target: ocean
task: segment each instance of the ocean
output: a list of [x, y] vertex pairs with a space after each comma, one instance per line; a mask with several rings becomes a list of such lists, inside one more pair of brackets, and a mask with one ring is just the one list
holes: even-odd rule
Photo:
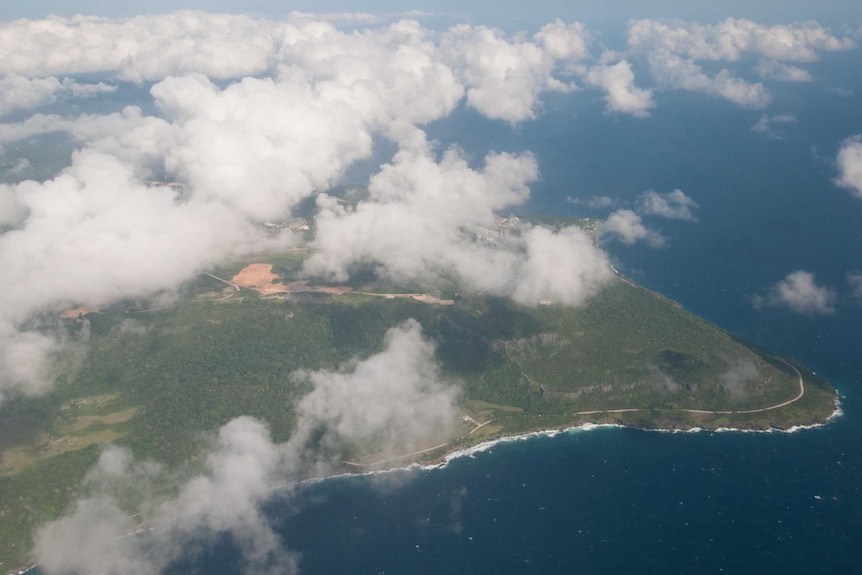
[[[501, 443], [434, 469], [414, 469], [369, 476], [339, 477], [304, 486], [295, 497], [274, 502], [267, 508], [287, 547], [299, 553], [302, 573], [858, 573], [862, 564], [862, 410], [860, 403], [862, 306], [851, 297], [846, 272], [862, 270], [862, 201], [833, 185], [835, 154], [843, 139], [862, 131], [862, 90], [855, 53], [828, 56], [814, 67], [816, 83], [784, 85], [773, 90], [774, 102], [768, 111], [742, 110], [726, 102], [699, 94], [661, 93], [651, 119], [637, 119], [605, 115], [602, 102], [577, 95], [547, 97], [541, 119], [516, 126], [486, 121], [466, 109], [427, 129], [443, 148], [455, 141], [478, 163], [488, 150], [534, 151], [543, 171], [531, 202], [519, 212], [605, 217], [572, 199], [607, 195], [626, 208], [646, 189], [664, 193], [679, 188], [698, 202], [697, 223], [645, 218], [668, 239], [664, 249], [607, 244], [616, 265], [626, 274], [733, 333], [800, 359], [840, 389], [842, 414], [826, 426], [789, 433], [702, 432], [672, 433], [604, 427]], [[755, 309], [751, 298], [798, 268], [810, 272], [840, 295], [836, 314], [823, 317], [799, 316], [782, 309]], [[182, 568], [198, 573], [234, 573], [241, 568], [228, 542]], [[794, 114], [772, 139], [750, 129], [765, 114]]]
[[859, 545], [862, 458], [854, 444], [861, 428], [851, 417], [844, 417], [825, 428], [788, 434], [712, 433], [661, 433], [609, 427], [501, 444], [487, 451], [453, 461], [441, 469], [406, 472], [394, 477], [338, 478], [303, 489], [305, 504], [274, 505], [273, 514], [287, 518], [281, 530], [287, 543], [301, 552], [303, 573], [685, 573], [856, 572], [862, 555]]
[[[828, 55], [811, 67], [817, 82], [775, 86], [769, 110], [745, 110], [702, 94], [660, 92], [651, 119], [606, 115], [602, 101], [584, 93], [547, 96], [539, 120], [515, 126], [488, 121], [463, 108], [427, 130], [444, 148], [455, 141], [478, 163], [488, 150], [533, 150], [543, 171], [531, 201], [517, 212], [603, 217], [608, 214], [571, 200], [607, 195], [620, 207], [631, 207], [641, 192], [682, 190], [699, 204], [696, 222], [644, 218], [668, 239], [665, 248], [606, 244], [617, 268], [643, 285], [681, 302], [686, 308], [734, 334], [795, 357], [831, 381], [840, 390], [842, 415], [826, 426], [789, 433], [700, 432], [672, 433], [604, 427], [501, 443], [434, 469], [413, 469], [368, 476], [339, 477], [305, 485], [292, 497], [272, 501], [267, 510], [288, 548], [299, 554], [302, 574], [363, 573], [858, 573], [862, 568], [862, 409], [860, 403], [862, 306], [851, 295], [845, 274], [862, 270], [862, 201], [833, 185], [835, 154], [843, 139], [862, 132], [861, 80], [856, 52]], [[800, 316], [781, 309], [755, 309], [751, 298], [800, 268], [838, 292], [837, 313], [821, 317]], [[239, 557], [228, 540], [177, 568], [176, 573], [240, 573]], [[765, 114], [793, 114], [773, 139], [750, 129]]]

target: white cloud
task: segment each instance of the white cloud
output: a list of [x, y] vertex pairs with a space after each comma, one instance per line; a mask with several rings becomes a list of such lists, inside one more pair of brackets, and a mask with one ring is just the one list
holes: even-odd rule
[[464, 25], [454, 26], [442, 35], [440, 44], [444, 59], [452, 68], [467, 88], [466, 97], [468, 105], [487, 117], [515, 123], [534, 118], [539, 104], [539, 95], [544, 91], [570, 91], [575, 89], [575, 84], [561, 80], [554, 75], [557, 70], [566, 76], [582, 71], [580, 62], [589, 56], [588, 46], [592, 36], [581, 23], [567, 24], [558, 19], [553, 23], [544, 26], [534, 36], [532, 42], [521, 36], [507, 38], [502, 32], [483, 26], [473, 27]]
[[659, 194], [654, 191], [647, 191], [641, 195], [638, 202], [641, 213], [648, 215], [655, 215], [667, 218], [694, 221], [697, 219], [691, 211], [699, 207], [695, 201], [686, 195], [680, 189], [676, 189], [665, 194]]
[[0, 264], [11, 279], [0, 304], [0, 393], [11, 388], [32, 391], [45, 388], [46, 367], [35, 367], [57, 349], [53, 340], [37, 333], [18, 333], [17, 327], [38, 311], [73, 304], [101, 305], [122, 297], [139, 297], [161, 290], [172, 289], [228, 254], [266, 244], [235, 210], [226, 205], [207, 201], [176, 202], [173, 191], [165, 187], [147, 187], [136, 180], [130, 168], [111, 156], [88, 150], [75, 154], [72, 166], [53, 179], [42, 183], [28, 181], [2, 188], [2, 198], [11, 198], [18, 213], [13, 230], [0, 235]]
[[16, 109], [25, 109], [37, 107], [55, 102], [57, 98], [57, 94], [62, 88], [60, 81], [53, 77], [47, 78], [28, 79], [17, 74], [6, 74], [0, 80], [0, 115], [4, 115]]
[[467, 87], [467, 104], [489, 118], [517, 122], [534, 118], [539, 94], [548, 87], [554, 65], [554, 60], [535, 44], [525, 41], [509, 41], [494, 30], [483, 26], [475, 27], [460, 25], [452, 28], [444, 33], [441, 39], [441, 47], [446, 59]]
[[796, 117], [792, 114], [782, 114], [769, 116], [768, 114], [763, 114], [759, 120], [749, 129], [754, 132], [764, 134], [767, 138], [776, 139], [783, 139], [781, 127], [783, 125], [791, 124], [796, 122]]
[[[240, 550], [245, 573], [278, 575], [297, 572], [298, 557], [284, 547], [262, 509], [273, 495], [285, 496], [297, 480], [330, 472], [346, 450], [374, 447], [392, 455], [401, 455], [451, 439], [452, 427], [457, 421], [457, 387], [443, 379], [434, 358], [434, 346], [424, 337], [417, 322], [410, 320], [388, 331], [381, 352], [347, 364], [337, 371], [296, 372], [291, 378], [313, 384], [313, 389], [297, 404], [297, 426], [286, 443], [274, 444], [265, 425], [249, 417], [238, 417], [223, 426], [204, 457], [204, 470], [179, 486], [175, 496], [155, 496], [153, 487], [169, 485], [171, 474], [152, 461], [135, 461], [128, 450], [108, 446], [95, 468], [88, 473], [85, 485], [94, 495], [79, 501], [68, 515], [45, 524], [36, 534], [35, 553], [43, 570], [51, 572], [151, 574], [162, 572], [174, 562], [188, 556], [189, 550], [224, 533], [230, 534]], [[127, 509], [134, 508], [152, 529], [142, 536], [127, 536], [136, 526]]]
[[29, 109], [51, 104], [62, 98], [72, 97], [83, 98], [91, 97], [101, 93], [112, 92], [117, 88], [101, 82], [95, 84], [83, 84], [67, 78], [60, 82], [56, 77], [38, 78], [28, 78], [15, 73], [8, 73], [0, 78], [0, 116], [19, 109]]
[[463, 97], [464, 88], [434, 42], [432, 34], [413, 21], [400, 21], [384, 28], [346, 33], [327, 23], [311, 22], [286, 27], [278, 58], [281, 65], [279, 77], [286, 82], [301, 72], [317, 92], [324, 104], [350, 108], [359, 113], [370, 124], [380, 127], [395, 123], [424, 124], [449, 114]]
[[842, 146], [837, 155], [837, 163], [840, 175], [835, 181], [837, 185], [849, 189], [856, 197], [862, 197], [862, 136], [857, 135], [847, 139], [843, 142]]
[[765, 107], [769, 104], [771, 97], [767, 89], [760, 83], [750, 83], [735, 75], [727, 69], [723, 69], [713, 76], [708, 75], [693, 60], [682, 57], [666, 50], [660, 49], [649, 53], [648, 60], [652, 76], [664, 87], [701, 92], [722, 97], [742, 107], [758, 109]]
[[17, 73], [28, 76], [73, 75], [102, 72], [117, 72], [120, 78], [137, 82], [162, 78], [166, 76], [199, 72], [213, 78], [225, 79], [263, 73], [270, 68], [280, 30], [279, 23], [245, 16], [183, 11], [170, 14], [142, 16], [121, 20], [79, 16], [71, 18], [52, 17], [42, 20], [17, 20], [0, 25], [0, 71]]
[[798, 67], [790, 65], [774, 60], [760, 59], [753, 69], [763, 80], [772, 80], [786, 82], [808, 82], [812, 81], [812, 76], [808, 71]]
[[272, 494], [272, 487], [281, 456], [279, 446], [272, 443], [267, 429], [258, 421], [243, 417], [231, 421], [220, 430], [213, 449], [206, 457], [206, 470], [185, 483], [174, 498], [144, 502], [144, 512], [153, 528], [145, 536], [128, 536], [135, 524], [123, 506], [123, 501], [110, 493], [112, 485], [138, 479], [132, 485], [137, 489], [147, 489], [158, 471], [152, 465], [134, 463], [127, 454], [110, 448], [90, 475], [91, 484], [98, 483], [97, 495], [78, 502], [70, 514], [43, 526], [36, 534], [35, 551], [42, 569], [49, 572], [152, 574], [162, 572], [175, 561], [187, 556], [189, 549], [222, 533], [230, 533], [241, 552], [246, 573], [274, 574], [297, 573], [297, 557], [284, 549], [260, 507]]
[[345, 106], [331, 106], [314, 95], [313, 88], [301, 77], [276, 83], [270, 79], [247, 78], [222, 90], [201, 75], [167, 79], [152, 88], [156, 103], [179, 131], [177, 145], [165, 159], [165, 167], [192, 186], [196, 193], [231, 203], [249, 217], [262, 220], [286, 216], [295, 204], [314, 191], [328, 187], [350, 163], [371, 153], [372, 138], [361, 114]]
[[[440, 43], [443, 55], [438, 55], [425, 30], [414, 21], [400, 21], [387, 28], [359, 30], [355, 35], [339, 31], [330, 23], [306, 14], [295, 14], [285, 22], [245, 16], [184, 11], [171, 14], [143, 16], [120, 20], [86, 17], [21, 20], [0, 25], [0, 71], [36, 77], [57, 74], [114, 73], [121, 79], [140, 82], [198, 73], [212, 79], [232, 79], [264, 75], [278, 67], [299, 64], [313, 75], [315, 60], [337, 69], [341, 79], [353, 69], [359, 77], [369, 68], [377, 71], [393, 62], [409, 63], [401, 72], [424, 74], [427, 82], [443, 80], [440, 71], [455, 72], [468, 87], [467, 103], [489, 117], [514, 122], [534, 118], [538, 95], [545, 90], [567, 90], [573, 87], [552, 76], [558, 62], [570, 73], [577, 62], [587, 57], [590, 36], [582, 24], [557, 21], [543, 27], [532, 42], [519, 37], [507, 39], [500, 32], [484, 27], [456, 26], [443, 33]], [[420, 109], [426, 90], [413, 90], [413, 100], [404, 100], [405, 108]], [[433, 56], [431, 68], [421, 69], [413, 59], [420, 53]], [[350, 14], [351, 23], [373, 24], [372, 19]], [[462, 96], [460, 84], [447, 80], [458, 87], [456, 101]], [[352, 83], [351, 88], [360, 91], [364, 86]], [[380, 48], [387, 49], [387, 57], [381, 58]], [[439, 85], [429, 92], [441, 94]], [[327, 19], [344, 21], [343, 17]]]
[[[542, 299], [554, 299], [569, 306], [579, 304], [611, 276], [604, 254], [593, 245], [582, 230], [564, 230], [550, 238], [537, 231], [527, 231], [521, 236], [499, 236], [494, 244], [476, 241], [475, 234], [481, 228], [495, 228], [494, 212], [525, 202], [529, 194], [528, 184], [538, 177], [535, 159], [531, 155], [489, 154], [481, 170], [471, 168], [456, 149], [447, 150], [439, 162], [435, 160], [431, 149], [420, 132], [410, 143], [405, 142], [391, 164], [386, 165], [370, 181], [368, 201], [360, 202], [355, 210], [347, 210], [333, 200], [323, 198], [318, 202], [323, 211], [317, 218], [314, 251], [306, 266], [308, 272], [338, 279], [346, 278], [352, 265], [364, 261], [376, 262], [384, 274], [399, 280], [425, 279], [447, 272], [456, 274], [468, 288], [499, 295], [517, 296], [522, 303], [535, 304]], [[542, 246], [549, 248], [549, 260], [545, 260], [537, 250]], [[551, 280], [556, 271], [554, 265], [568, 272]], [[567, 289], [560, 284], [571, 281]]]
[[628, 31], [628, 45], [631, 53], [646, 56], [653, 76], [663, 87], [703, 92], [723, 97], [743, 107], [764, 108], [770, 101], [769, 93], [761, 84], [748, 82], [725, 67], [714, 75], [706, 74], [697, 61], [714, 61], [737, 62], [749, 56], [755, 56], [760, 58], [754, 69], [762, 78], [783, 81], [806, 81], [811, 77], [804, 69], [782, 63], [787, 61], [806, 62], [817, 60], [819, 51], [849, 50], [857, 46], [851, 38], [838, 38], [814, 21], [801, 24], [764, 26], [748, 20], [731, 18], [714, 25], [708, 25], [679, 21], [636, 20], [630, 23]]
[[537, 227], [527, 231], [525, 244], [526, 256], [520, 263], [512, 298], [524, 305], [533, 305], [546, 299], [564, 305], [579, 305], [596, 292], [605, 283], [611, 279], [611, 272], [606, 255], [595, 247], [591, 239], [580, 228], [568, 227], [556, 232]]
[[342, 12], [320, 13], [310, 13], [297, 11], [293, 11], [289, 14], [292, 20], [307, 20], [317, 22], [322, 21], [349, 24], [365, 24], [363, 25], [373, 24], [379, 21], [379, 16], [375, 14], [364, 12]]
[[0, 184], [0, 229], [5, 226], [10, 226], [15, 225], [23, 221], [27, 214], [27, 210], [24, 204], [19, 200], [17, 188], [9, 185]]
[[535, 40], [540, 43], [546, 54], [555, 60], [566, 61], [572, 63], [586, 59], [590, 56], [588, 47], [592, 37], [583, 24], [578, 22], [567, 24], [556, 18], [555, 22], [545, 25], [534, 36]]
[[[586, 58], [589, 35], [582, 25], [553, 22], [529, 40], [484, 28], [456, 27], [439, 37], [413, 21], [344, 32], [330, 23], [297, 16], [284, 22], [188, 11], [120, 20], [85, 17], [10, 22], [0, 26], [0, 72], [38, 92], [43, 84], [20, 75], [112, 73], [123, 79], [155, 81], [150, 91], [161, 117], [146, 116], [137, 106], [116, 113], [64, 117], [36, 114], [16, 124], [0, 124], [0, 144], [57, 131], [67, 132], [80, 149], [68, 170], [46, 183], [27, 182], [0, 188], [3, 226], [18, 228], [0, 236], [0, 260], [17, 280], [0, 305], [3, 389], [42, 389], [46, 371], [11, 367], [13, 357], [45, 357], [55, 350], [56, 339], [17, 333], [29, 315], [73, 303], [97, 304], [172, 288], [201, 269], [260, 242], [249, 224], [284, 217], [303, 199], [331, 186], [355, 161], [369, 157], [376, 137], [397, 142], [403, 152], [372, 181], [372, 200], [348, 215], [327, 204], [319, 224], [317, 271], [341, 278], [359, 258], [378, 258], [393, 277], [424, 277], [445, 268], [459, 275], [470, 288], [532, 301], [544, 291], [563, 303], [578, 304], [606, 280], [604, 255], [578, 231], [563, 231], [548, 238], [536, 231], [490, 245], [473, 240], [477, 226], [491, 226], [498, 210], [524, 203], [538, 174], [535, 159], [528, 154], [490, 154], [482, 171], [472, 170], [455, 150], [438, 163], [416, 127], [448, 115], [467, 94], [467, 103], [488, 116], [516, 122], [534, 116], [542, 90], [567, 88], [553, 74]], [[567, 273], [570, 290], [543, 265], [539, 245], [583, 264], [584, 275], [574, 269]], [[84, 96], [110, 87], [47, 80], [45, 94], [14, 105], [29, 105], [60, 94]], [[143, 181], [161, 178], [164, 173], [187, 184], [183, 202], [177, 202], [169, 189], [144, 187]], [[51, 274], [66, 274], [64, 282], [46, 281]]]
[[428, 445], [428, 440], [436, 440], [436, 444], [449, 439], [458, 416], [455, 402], [460, 392], [458, 388], [444, 380], [434, 359], [434, 347], [422, 334], [420, 325], [413, 319], [387, 331], [382, 352], [338, 371], [300, 372], [294, 375], [294, 380], [313, 383], [313, 390], [300, 401], [296, 411], [300, 424], [292, 441], [305, 441], [317, 430], [323, 429], [322, 445], [331, 448], [347, 445], [376, 449], [388, 453], [409, 453]]
[[847, 281], [851, 289], [851, 293], [854, 298], [858, 300], [862, 300], [862, 273], [858, 272], [847, 272]]
[[584, 205], [590, 208], [595, 209], [612, 207], [617, 204], [618, 201], [608, 196], [597, 196], [595, 195], [587, 199], [578, 198], [578, 197], [567, 196], [565, 200], [566, 202], [577, 205]]
[[654, 247], [661, 247], [664, 243], [664, 239], [659, 233], [649, 229], [643, 225], [641, 217], [631, 210], [625, 209], [619, 209], [609, 215], [607, 219], [600, 227], [600, 232], [602, 236], [611, 235], [618, 237], [624, 244], [631, 245], [639, 241], [645, 241], [650, 245]]
[[654, 20], [635, 20], [628, 27], [628, 43], [630, 48], [651, 50], [660, 49], [697, 60], [711, 60], [736, 61], [750, 54], [773, 60], [805, 62], [818, 60], [818, 51], [836, 51], [853, 49], [857, 46], [851, 38], [838, 38], [814, 21], [798, 24], [765, 26], [749, 20], [729, 18], [712, 26], [676, 20], [666, 22]]
[[586, 77], [586, 82], [590, 85], [604, 89], [607, 93], [605, 97], [608, 111], [615, 112], [627, 113], [637, 117], [644, 117], [649, 116], [648, 110], [654, 106], [652, 91], [639, 88], [634, 85], [634, 76], [629, 61], [623, 60], [611, 66], [596, 66], [590, 69]]
[[836, 293], [827, 287], [817, 285], [813, 273], [799, 270], [789, 274], [775, 285], [764, 295], [756, 295], [753, 299], [754, 307], [785, 307], [797, 313], [808, 315], [827, 315], [835, 312]]

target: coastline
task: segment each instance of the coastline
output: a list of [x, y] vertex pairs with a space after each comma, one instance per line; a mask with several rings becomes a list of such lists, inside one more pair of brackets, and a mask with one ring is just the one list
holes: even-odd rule
[[[591, 431], [606, 428], [620, 428], [648, 432], [677, 434], [682, 433], [763, 433], [767, 434], [776, 433], [791, 434], [825, 427], [845, 415], [840, 403], [840, 396], [836, 396], [835, 408], [831, 415], [823, 422], [809, 425], [795, 425], [786, 429], [773, 427], [766, 429], [752, 429], [721, 427], [714, 429], [699, 427], [666, 429], [634, 427], [616, 423], [599, 423], [589, 422], [572, 426], [535, 431], [490, 439], [471, 446], [446, 453], [430, 463], [411, 462], [405, 465], [386, 467], [379, 469], [369, 469], [365, 471], [344, 471], [320, 477], [308, 478], [294, 482], [277, 484], [270, 487], [273, 492], [305, 485], [312, 485], [336, 479], [346, 479], [358, 477], [382, 475], [415, 471], [434, 471], [444, 469], [453, 461], [467, 457], [472, 458], [478, 453], [489, 451], [498, 445], [526, 441], [539, 438], [552, 438], [562, 434], [571, 434]], [[24, 567], [6, 572], [10, 574], [21, 575], [29, 573], [38, 567], [38, 563], [32, 563]]]
[[[714, 429], [695, 427], [684, 429], [679, 428], [671, 429], [633, 427], [615, 423], [586, 423], [575, 426], [534, 431], [523, 434], [492, 439], [467, 448], [448, 453], [442, 457], [442, 461], [429, 464], [412, 464], [424, 469], [439, 469], [445, 467], [449, 462], [459, 458], [471, 456], [488, 450], [499, 444], [529, 440], [540, 437], [554, 437], [561, 434], [591, 431], [596, 429], [607, 428], [621, 428], [649, 432], [678, 434], [676, 433], [726, 433], [730, 432], [745, 433], [781, 433], [790, 434], [825, 427], [845, 414], [837, 399], [835, 409], [825, 422], [808, 425], [797, 425], [785, 429], [773, 427], [766, 429], [750, 429], [721, 427]], [[378, 473], [377, 470], [369, 473]]]
[[465, 448], [458, 449], [444, 454], [431, 462], [425, 463], [414, 461], [405, 465], [386, 467], [358, 472], [347, 471], [323, 477], [305, 480], [299, 483], [319, 482], [337, 478], [364, 476], [415, 470], [431, 471], [445, 468], [452, 461], [487, 451], [498, 445], [523, 441], [544, 437], [552, 438], [561, 434], [585, 432], [605, 428], [620, 428], [648, 432], [677, 434], [678, 433], [761, 433], [768, 434], [777, 433], [790, 434], [825, 427], [845, 414], [841, 406], [840, 398], [836, 397], [834, 410], [823, 422], [806, 425], [796, 425], [786, 428], [771, 427], [766, 429], [752, 429], [725, 427], [711, 429], [700, 427], [666, 429], [637, 427], [616, 423], [601, 423], [589, 422], [572, 426], [533, 431], [490, 439]]

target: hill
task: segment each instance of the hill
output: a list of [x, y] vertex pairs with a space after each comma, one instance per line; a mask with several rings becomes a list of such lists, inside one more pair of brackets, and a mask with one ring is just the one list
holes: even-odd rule
[[82, 478], [98, 457], [100, 445], [111, 442], [131, 448], [134, 453], [182, 469], [194, 468], [209, 433], [241, 414], [267, 421], [275, 441], [287, 441], [296, 431], [299, 404], [313, 390], [315, 378], [296, 374], [343, 373], [382, 350], [392, 326], [419, 325], [424, 338], [433, 344], [434, 375], [458, 391], [455, 420], [418, 437], [380, 447], [378, 437], [349, 437], [325, 448], [334, 450], [344, 470], [365, 469], [435, 458], [489, 439], [592, 422], [667, 429], [735, 427], [749, 429], [783, 428], [824, 422], [834, 410], [835, 390], [797, 362], [746, 343], [684, 310], [680, 305], [618, 276], [583, 307], [569, 308], [547, 302], [532, 309], [506, 299], [460, 292], [455, 284], [440, 282], [435, 286], [394, 286], [375, 279], [373, 271], [358, 275], [351, 285], [322, 285], [297, 278], [306, 252], [298, 250], [241, 262], [201, 275], [167, 306], [124, 301], [104, 310], [80, 309], [63, 315], [70, 330], [88, 334], [88, 344], [75, 368], [62, 375], [50, 395], [13, 400], [0, 411], [0, 559], [7, 566], [24, 557], [32, 527], [62, 514], [79, 493]]

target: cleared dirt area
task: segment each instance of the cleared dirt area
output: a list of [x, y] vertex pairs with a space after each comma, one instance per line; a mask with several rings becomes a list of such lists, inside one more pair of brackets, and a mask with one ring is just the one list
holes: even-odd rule
[[322, 293], [336, 295], [352, 292], [352, 288], [348, 286], [313, 286], [304, 281], [291, 282], [287, 284], [275, 283], [275, 280], [282, 279], [272, 272], [272, 264], [256, 263], [247, 266], [231, 279], [231, 282], [243, 288], [252, 289], [263, 295], [269, 295], [281, 293]]
[[252, 289], [263, 295], [270, 295], [290, 293], [317, 293], [335, 295], [340, 295], [352, 293], [392, 299], [397, 298], [410, 298], [423, 303], [441, 305], [454, 305], [454, 300], [438, 298], [428, 294], [354, 292], [350, 286], [327, 286], [311, 285], [304, 281], [297, 281], [284, 284], [274, 282], [281, 278], [272, 272], [272, 265], [265, 263], [255, 263], [247, 266], [231, 279], [231, 283], [242, 288]]
[[90, 313], [97, 313], [100, 311], [99, 308], [86, 306], [81, 306], [65, 312], [61, 314], [61, 319], [78, 319], [83, 316]]
[[243, 288], [253, 289], [264, 295], [276, 293], [286, 293], [288, 290], [286, 285], [273, 283], [279, 277], [272, 273], [272, 265], [264, 263], [255, 263], [247, 266], [232, 278], [231, 282]]

